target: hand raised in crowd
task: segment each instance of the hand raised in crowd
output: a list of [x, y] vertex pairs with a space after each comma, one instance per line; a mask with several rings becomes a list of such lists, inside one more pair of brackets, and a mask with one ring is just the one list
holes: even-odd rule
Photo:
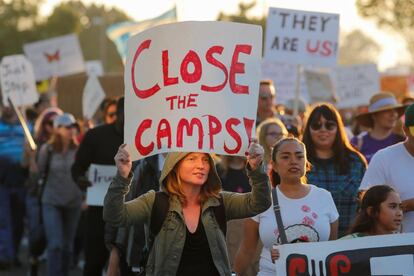
[[279, 251], [276, 245], [273, 245], [271, 249], [270, 250], [272, 263], [276, 263], [274, 262], [279, 259], [280, 255]]
[[129, 152], [126, 149], [126, 144], [122, 144], [119, 148], [117, 153], [115, 156], [114, 160], [119, 173], [122, 177], [127, 178], [131, 170], [132, 164], [132, 163]]
[[264, 156], [264, 150], [262, 146], [258, 143], [257, 139], [253, 138], [252, 138], [250, 142], [251, 142], [248, 149], [247, 153], [247, 160], [252, 170], [254, 170], [260, 165], [263, 160]]

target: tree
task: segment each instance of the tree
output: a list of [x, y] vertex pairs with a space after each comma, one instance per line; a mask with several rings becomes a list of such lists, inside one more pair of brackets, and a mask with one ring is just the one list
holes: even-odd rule
[[[253, 24], [262, 26], [263, 32], [263, 34], [265, 34], [266, 24], [266, 17], [257, 18], [255, 17], [250, 17], [248, 16], [248, 12], [256, 5], [256, 1], [254, 1], [250, 3], [239, 3], [238, 8], [239, 6], [239, 10], [238, 13], [233, 15], [220, 12], [218, 17], [217, 20], [220, 21], [228, 21], [242, 23]], [[264, 50], [264, 37], [263, 35], [262, 47]]]
[[13, 1], [0, 0], [0, 57], [7, 55], [22, 53], [22, 45], [37, 35], [31, 31], [37, 23], [38, 9], [38, 4], [43, 1], [31, 0], [11, 0]]
[[389, 28], [401, 34], [406, 40], [408, 49], [411, 54], [412, 60], [414, 63], [414, 0], [357, 0], [356, 5], [359, 13], [364, 17], [372, 19], [381, 27]]
[[342, 65], [349, 65], [361, 63], [377, 63], [378, 56], [381, 48], [375, 41], [359, 30], [355, 30], [345, 36], [341, 39], [338, 62]]

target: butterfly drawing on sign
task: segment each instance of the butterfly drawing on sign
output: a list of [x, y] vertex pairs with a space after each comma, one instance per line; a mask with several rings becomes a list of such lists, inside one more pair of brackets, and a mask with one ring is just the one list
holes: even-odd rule
[[47, 59], [48, 63], [54, 62], [55, 61], [59, 61], [60, 59], [60, 54], [59, 50], [56, 50], [56, 52], [52, 54], [44, 53], [44, 55]]

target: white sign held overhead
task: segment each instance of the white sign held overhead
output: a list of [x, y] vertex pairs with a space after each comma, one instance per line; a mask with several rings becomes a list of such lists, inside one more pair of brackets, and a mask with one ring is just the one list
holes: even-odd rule
[[380, 88], [380, 76], [375, 64], [368, 64], [364, 65], [358, 65], [337, 67], [333, 72], [336, 91], [339, 100], [337, 104], [337, 108], [351, 108], [361, 106], [368, 105], [371, 96], [379, 92]]
[[48, 79], [55, 76], [63, 76], [83, 72], [85, 71], [85, 65], [78, 38], [74, 33], [69, 35], [61, 36], [26, 44], [23, 47], [25, 54], [34, 66], [35, 76], [37, 81]]
[[28, 61], [24, 55], [3, 56], [0, 66], [0, 78], [3, 106], [9, 106], [8, 98], [11, 98], [15, 106], [20, 106], [31, 105], [37, 102], [39, 97], [37, 92], [34, 74], [32, 64]]
[[275, 8], [270, 7], [267, 19], [265, 46], [265, 53], [264, 57], [266, 60], [305, 65], [315, 65], [323, 67], [331, 67], [336, 65], [337, 61], [338, 45], [339, 23], [339, 14], [333, 14], [295, 10]]
[[88, 175], [89, 180], [93, 185], [87, 189], [87, 204], [91, 206], [103, 206], [103, 202], [109, 186], [112, 180], [115, 176], [117, 171], [116, 166], [104, 165], [91, 164], [89, 168]]
[[102, 62], [99, 60], [92, 60], [90, 61], [86, 61], [85, 64], [87, 75], [89, 75], [102, 76], [104, 73]]
[[289, 276], [298, 275], [299, 270], [301, 275], [347, 275], [351, 276], [358, 275], [370, 275], [377, 276], [393, 275], [410, 276], [414, 275], [414, 233], [408, 233], [404, 234], [398, 234], [371, 236], [333, 241], [328, 241], [312, 243], [302, 243], [286, 244], [278, 246], [280, 257], [276, 262], [276, 275], [281, 276]]
[[128, 40], [128, 52], [125, 69], [125, 142], [133, 160], [163, 152], [180, 151], [214, 152], [229, 155], [244, 155], [251, 137], [255, 132], [255, 125], [260, 75], [261, 41], [262, 33], [261, 26], [227, 22], [182, 22], [158, 26], [139, 33]]
[[322, 102], [329, 102], [333, 104], [337, 103], [337, 98], [333, 82], [331, 76], [328, 72], [321, 72], [306, 70], [304, 72], [307, 88], [311, 103]]
[[89, 76], [84, 89], [83, 93], [82, 106], [83, 114], [84, 118], [89, 119], [91, 119], [95, 113], [102, 101], [104, 100], [106, 95], [101, 85], [100, 84], [99, 80], [96, 75], [92, 75], [90, 76]]

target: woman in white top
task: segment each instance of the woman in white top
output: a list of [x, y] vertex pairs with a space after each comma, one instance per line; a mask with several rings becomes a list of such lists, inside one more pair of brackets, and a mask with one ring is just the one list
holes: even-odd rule
[[[281, 214], [288, 242], [314, 242], [332, 240], [337, 239], [338, 221], [339, 216], [331, 195], [328, 191], [306, 183], [305, 174], [309, 166], [306, 156], [306, 150], [304, 144], [296, 138], [289, 137], [281, 139], [274, 145], [271, 157], [272, 173], [271, 178], [272, 186], [274, 177], [279, 175], [281, 182], [276, 187], [278, 199], [281, 210]], [[258, 275], [262, 276], [275, 275], [276, 269], [274, 262], [278, 257], [278, 250], [271, 250], [272, 246], [280, 243], [279, 233], [274, 212], [272, 206], [265, 212], [245, 221], [244, 228], [244, 238], [237, 254], [233, 270], [238, 274], [242, 275], [252, 259], [259, 239], [264, 243], [260, 259], [260, 269]]]

